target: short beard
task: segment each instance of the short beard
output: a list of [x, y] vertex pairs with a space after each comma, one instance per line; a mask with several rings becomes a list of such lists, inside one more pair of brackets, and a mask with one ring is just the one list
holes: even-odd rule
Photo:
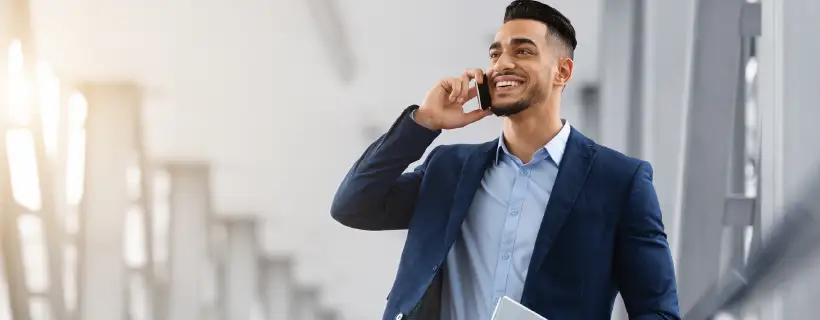
[[511, 116], [519, 113], [530, 107], [532, 104], [527, 101], [522, 100], [506, 107], [501, 108], [493, 107], [490, 108], [491, 112], [496, 116], [501, 117]]
[[545, 98], [541, 90], [536, 89], [531, 95], [509, 105], [502, 107], [498, 107], [492, 106], [490, 109], [495, 116], [502, 117], [508, 117], [519, 113], [527, 109], [531, 106], [545, 99]]

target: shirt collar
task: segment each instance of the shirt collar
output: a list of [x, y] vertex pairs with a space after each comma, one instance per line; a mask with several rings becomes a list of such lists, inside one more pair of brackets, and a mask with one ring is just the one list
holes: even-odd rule
[[[570, 123], [566, 120], [562, 119], [563, 125], [561, 129], [556, 136], [552, 139], [543, 147], [549, 156], [557, 165], [560, 165], [563, 156], [566, 148], [566, 146], [571, 130]], [[512, 156], [506, 146], [502, 132], [501, 136], [500, 136], [495, 158], [495, 164], [497, 165], [503, 152], [505, 155]]]

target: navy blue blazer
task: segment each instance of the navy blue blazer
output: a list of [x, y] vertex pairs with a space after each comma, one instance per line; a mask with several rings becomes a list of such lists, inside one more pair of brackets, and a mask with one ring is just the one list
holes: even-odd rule
[[[631, 158], [598, 144], [572, 129], [566, 149], [535, 245], [521, 301], [524, 305], [550, 320], [579, 319], [610, 319], [616, 294], [620, 291], [631, 319], [680, 319], [674, 267], [663, 226], [657, 196], [652, 183], [652, 166], [647, 162]], [[418, 106], [411, 106], [405, 110], [385, 135], [372, 144], [354, 165], [340, 185], [330, 210], [334, 219], [349, 227], [366, 230], [387, 230], [408, 229], [407, 237], [396, 277], [382, 319], [439, 319], [440, 291], [445, 258], [454, 242], [460, 235], [461, 226], [486, 170], [492, 163], [498, 140], [472, 145], [447, 145], [434, 148], [423, 163], [412, 172], [403, 173], [410, 164], [420, 159], [440, 132], [431, 131], [415, 123], [408, 114]]]

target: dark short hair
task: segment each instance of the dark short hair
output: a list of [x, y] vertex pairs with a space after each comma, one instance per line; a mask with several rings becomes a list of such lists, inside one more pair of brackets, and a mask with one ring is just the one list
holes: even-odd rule
[[507, 6], [504, 17], [504, 23], [513, 20], [526, 19], [538, 21], [547, 25], [549, 36], [558, 41], [565, 46], [571, 59], [574, 55], [574, 51], [577, 45], [576, 32], [569, 19], [553, 7], [538, 1], [530, 0], [515, 0]]

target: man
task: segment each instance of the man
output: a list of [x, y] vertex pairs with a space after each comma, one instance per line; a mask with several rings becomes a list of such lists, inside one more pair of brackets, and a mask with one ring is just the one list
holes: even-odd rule
[[[483, 71], [471, 69], [459, 77], [440, 80], [427, 94], [421, 105], [408, 107], [384, 136], [371, 145], [354, 165], [342, 183], [332, 205], [332, 217], [346, 226], [366, 230], [409, 230], [395, 281], [389, 296], [383, 319], [489, 320], [499, 298], [507, 295], [550, 320], [579, 319], [610, 319], [615, 295], [621, 292], [631, 319], [679, 319], [675, 276], [649, 164], [596, 144], [560, 118], [561, 95], [574, 70], [575, 31], [569, 20], [552, 7], [535, 1], [515, 0], [507, 7], [503, 24], [489, 49], [491, 67], [488, 71], [493, 107], [488, 111], [477, 110], [465, 113], [461, 105], [477, 95], [471, 80], [482, 83]], [[401, 173], [420, 157], [442, 130], [463, 127], [492, 114], [505, 117], [502, 137], [479, 145], [448, 145], [434, 148], [421, 166], [409, 173]]]

